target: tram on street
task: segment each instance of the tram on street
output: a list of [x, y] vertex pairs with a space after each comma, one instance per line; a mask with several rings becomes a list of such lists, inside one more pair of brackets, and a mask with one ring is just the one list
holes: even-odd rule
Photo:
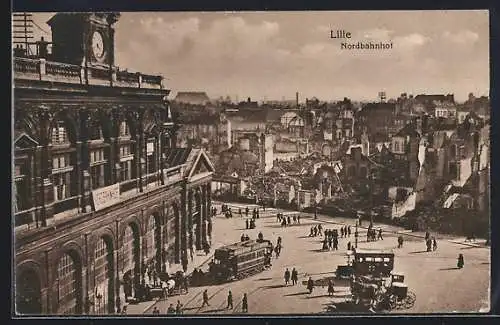
[[223, 282], [237, 280], [259, 273], [263, 271], [271, 266], [271, 257], [273, 249], [272, 243], [268, 240], [247, 240], [222, 247], [215, 250], [213, 260], [209, 265], [209, 275], [214, 282]]

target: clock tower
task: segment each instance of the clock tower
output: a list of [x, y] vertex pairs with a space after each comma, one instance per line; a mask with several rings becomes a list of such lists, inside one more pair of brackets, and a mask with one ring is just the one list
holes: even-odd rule
[[65, 63], [78, 65], [87, 64], [85, 65], [107, 67], [114, 66], [114, 30], [113, 26], [119, 18], [119, 14], [115, 13], [57, 13], [47, 22], [51, 28], [52, 32], [52, 60]]

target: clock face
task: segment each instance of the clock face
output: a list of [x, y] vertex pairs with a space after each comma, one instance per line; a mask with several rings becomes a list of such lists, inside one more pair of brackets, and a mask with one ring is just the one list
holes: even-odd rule
[[93, 35], [92, 38], [92, 50], [94, 55], [97, 59], [101, 59], [104, 55], [105, 51], [104, 50], [104, 43], [103, 38], [101, 33], [96, 31]]

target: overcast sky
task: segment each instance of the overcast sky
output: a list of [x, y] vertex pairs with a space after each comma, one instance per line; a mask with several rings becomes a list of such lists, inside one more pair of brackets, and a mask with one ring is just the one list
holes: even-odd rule
[[[457, 100], [465, 100], [470, 91], [477, 96], [489, 94], [489, 20], [487, 11], [343, 12], [311, 12], [167, 13], [154, 12], [124, 13], [116, 24], [115, 62], [119, 67], [149, 73], [161, 73], [166, 79], [164, 84], [172, 90], [172, 98], [177, 91], [206, 91], [211, 98], [228, 95], [242, 100], [249, 96], [256, 100], [294, 98], [297, 90], [300, 94], [300, 100], [314, 96], [326, 101], [348, 97], [354, 100], [374, 100], [380, 90], [385, 90], [388, 97], [396, 97], [401, 93], [454, 93]], [[339, 40], [330, 39], [330, 29], [342, 29], [352, 33], [351, 44], [360, 41], [392, 41], [393, 50], [341, 50]], [[52, 15], [48, 13], [34, 14], [35, 23], [50, 33], [50, 29], [46, 22]], [[51, 37], [35, 27], [35, 36]]]

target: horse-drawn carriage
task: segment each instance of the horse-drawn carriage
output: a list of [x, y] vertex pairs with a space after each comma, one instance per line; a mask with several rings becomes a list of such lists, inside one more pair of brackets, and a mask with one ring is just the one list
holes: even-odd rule
[[408, 290], [407, 286], [404, 282], [404, 274], [393, 272], [394, 264], [394, 253], [390, 252], [359, 250], [355, 250], [352, 265], [352, 274], [350, 283], [351, 291], [351, 301], [357, 305], [362, 305], [368, 308], [372, 311], [378, 311], [398, 309], [408, 309], [414, 306], [416, 298], [415, 294]]

